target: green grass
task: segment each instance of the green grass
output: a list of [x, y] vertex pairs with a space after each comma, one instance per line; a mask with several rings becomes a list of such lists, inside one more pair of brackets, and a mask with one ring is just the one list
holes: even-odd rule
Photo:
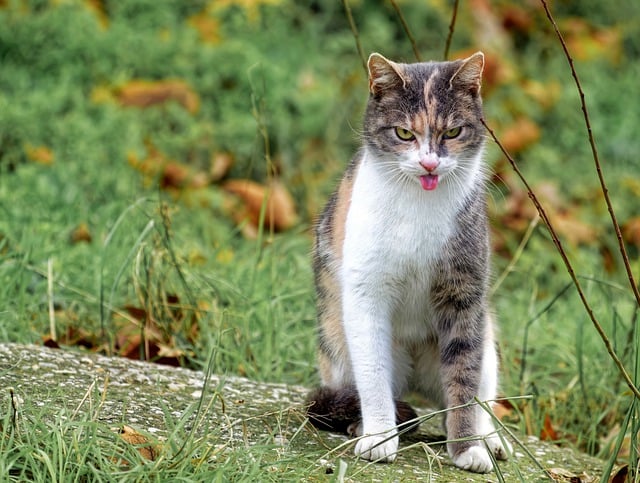
[[[188, 366], [202, 369], [214, 351], [213, 372], [245, 375], [253, 379], [312, 385], [318, 383], [314, 365], [315, 329], [310, 251], [312, 223], [355, 146], [367, 87], [340, 2], [275, 2], [252, 13], [238, 6], [210, 10], [204, 15], [218, 22], [218, 43], [204, 43], [188, 20], [206, 9], [207, 2], [121, 0], [103, 3], [108, 23], [104, 28], [97, 15], [82, 2], [7, 2], [0, 14], [0, 341], [37, 342], [50, 331], [49, 303], [53, 303], [57, 333], [79, 326], [93, 337], [94, 346], [112, 351], [128, 305], [146, 309]], [[520, 404], [511, 424], [538, 435], [548, 415], [564, 442], [607, 458], [612, 452], [604, 442], [619, 424], [637, 425], [636, 409], [572, 287], [565, 291], [569, 278], [542, 225], [536, 228], [493, 298], [501, 328], [502, 392], [509, 396], [534, 394], [533, 402]], [[534, 186], [553, 183], [574, 215], [597, 231], [593, 240], [567, 248], [595, 312], [628, 370], [638, 378], [637, 308], [622, 273], [614, 234], [600, 199], [576, 91], [560, 47], [545, 19], [530, 11], [535, 27], [502, 52], [511, 76], [488, 92], [485, 101], [489, 123], [503, 128], [522, 114], [541, 125], [541, 140], [515, 157]], [[613, 61], [604, 54], [577, 61], [615, 209], [623, 223], [639, 215], [638, 170], [640, 99], [637, 95], [638, 7], [630, 0], [623, 9], [596, 2], [570, 2], [557, 6], [560, 23], [575, 15], [605, 30], [616, 24], [621, 36], [619, 61]], [[150, 143], [166, 156], [197, 169], [205, 169], [214, 153], [231, 152], [236, 160], [229, 177], [264, 180], [273, 166], [294, 196], [302, 222], [283, 234], [262, 233], [258, 240], [246, 240], [225, 206], [226, 195], [219, 185], [165, 192], [127, 162], [132, 154], [144, 160]], [[96, 92], [113, 92], [132, 79], [184, 79], [200, 98], [200, 109], [191, 114], [175, 102], [146, 109], [123, 108], [112, 98], [97, 103]], [[364, 0], [351, 5], [366, 52], [377, 50], [392, 58], [412, 60], [410, 45], [391, 6]], [[425, 59], [441, 57], [450, 15], [449, 6], [399, 1]], [[71, 445], [77, 462], [90, 457], [82, 447], [96, 427], [82, 421], [61, 432], [42, 429], [32, 434], [44, 444]], [[481, 30], [463, 4], [452, 50], [473, 46]], [[497, 217], [494, 224], [506, 247], [495, 259], [496, 276], [510, 264], [523, 235], [506, 230]], [[523, 80], [558, 83], [559, 98], [547, 109], [525, 93]], [[26, 458], [40, 442], [5, 439], [0, 464], [7, 466], [17, 451]], [[32, 161], [29, 149], [45, 145], [55, 156], [50, 166]], [[512, 194], [497, 183], [492, 193], [498, 214]], [[93, 237], [90, 243], [69, 241], [73, 230], [84, 222]], [[96, 467], [103, 467], [117, 450], [112, 441]], [[639, 274], [638, 247], [629, 246], [634, 273]], [[613, 269], [605, 270], [604, 253], [613, 253]], [[493, 147], [487, 160], [494, 165], [500, 157]], [[236, 472], [245, 462], [229, 462]], [[97, 434], [95, 439], [106, 442], [111, 436]], [[196, 325], [197, 337], [187, 334]]]

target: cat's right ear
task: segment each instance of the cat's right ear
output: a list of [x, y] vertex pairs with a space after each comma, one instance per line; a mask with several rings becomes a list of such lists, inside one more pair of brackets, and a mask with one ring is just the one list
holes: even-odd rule
[[407, 81], [405, 77], [401, 66], [389, 60], [377, 53], [372, 53], [368, 60], [369, 84], [370, 93], [374, 95], [380, 95], [386, 90], [406, 87]]

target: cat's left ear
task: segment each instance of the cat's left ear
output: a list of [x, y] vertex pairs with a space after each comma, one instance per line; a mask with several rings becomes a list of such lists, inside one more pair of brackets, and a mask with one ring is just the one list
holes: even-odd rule
[[462, 60], [460, 66], [450, 79], [450, 87], [457, 86], [469, 89], [474, 95], [479, 94], [481, 86], [482, 75], [484, 66], [484, 55], [481, 51], [476, 53], [467, 58]]

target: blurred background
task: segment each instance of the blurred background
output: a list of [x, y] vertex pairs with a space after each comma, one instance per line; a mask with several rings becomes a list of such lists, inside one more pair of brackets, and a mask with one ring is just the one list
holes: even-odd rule
[[[315, 312], [310, 258], [312, 224], [359, 143], [361, 118], [367, 96], [366, 74], [343, 3], [329, 0], [1, 0], [0, 9], [0, 340], [71, 347], [201, 369], [211, 357], [215, 371], [265, 380], [317, 385], [315, 368]], [[376, 51], [396, 61], [443, 60], [450, 27], [454, 29], [447, 58], [459, 58], [481, 49], [487, 54], [483, 91], [487, 121], [517, 163], [546, 208], [613, 347], [634, 377], [638, 375], [638, 307], [631, 293], [596, 174], [576, 86], [562, 48], [540, 1], [461, 1], [452, 25], [453, 0], [350, 0], [348, 4], [364, 55]], [[491, 139], [486, 161], [493, 171], [490, 199], [495, 253], [493, 299], [501, 329], [502, 395], [534, 395], [534, 399], [503, 404], [501, 419], [522, 431], [609, 458], [614, 441], [623, 441], [618, 458], [633, 454], [635, 438], [621, 430], [621, 420], [633, 409], [630, 395], [583, 309], [563, 265], [523, 186]], [[639, 275], [640, 219], [640, 136], [640, 3], [635, 1], [557, 0], [548, 3], [573, 59], [582, 84], [605, 177], [635, 274]]]

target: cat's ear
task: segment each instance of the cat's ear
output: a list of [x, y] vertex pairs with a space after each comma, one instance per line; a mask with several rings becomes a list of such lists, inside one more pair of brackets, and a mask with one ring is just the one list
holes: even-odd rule
[[467, 58], [462, 60], [461, 64], [451, 78], [450, 85], [452, 88], [456, 86], [469, 89], [475, 96], [480, 92], [483, 68], [484, 68], [484, 55], [481, 51], [476, 53]]
[[377, 53], [372, 53], [368, 59], [369, 87], [371, 94], [377, 95], [388, 89], [406, 87], [407, 81], [404, 75], [403, 69], [400, 65], [389, 60]]

